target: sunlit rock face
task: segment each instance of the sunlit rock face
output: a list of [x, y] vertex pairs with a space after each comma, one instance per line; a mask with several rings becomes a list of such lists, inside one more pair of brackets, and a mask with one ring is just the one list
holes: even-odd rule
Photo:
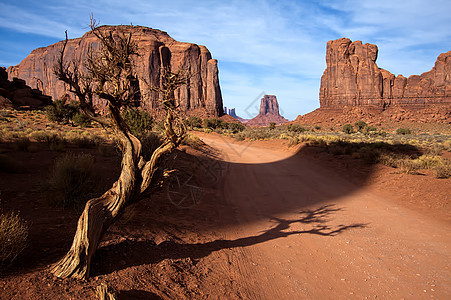
[[379, 68], [376, 63], [378, 49], [376, 45], [364, 44], [360, 41], [353, 42], [345, 37], [340, 39], [327, 42], [326, 61], [327, 67], [322, 76], [319, 96], [321, 108], [340, 108], [356, 106], [373, 106], [384, 108], [391, 105], [414, 106], [420, 106], [438, 104], [451, 104], [451, 51], [440, 55], [431, 71], [419, 75], [413, 75], [407, 78], [401, 75], [396, 76], [386, 70]]
[[[149, 86], [160, 87], [160, 67], [164, 65], [170, 65], [174, 71], [182, 68], [191, 72], [192, 76], [188, 86], [183, 86], [176, 91], [175, 95], [181, 111], [190, 114], [197, 114], [207, 116], [219, 116], [223, 114], [223, 108], [221, 91], [219, 83], [217, 60], [213, 59], [208, 49], [204, 46], [176, 41], [165, 32], [141, 26], [121, 26], [126, 33], [131, 33], [138, 46], [140, 55], [134, 58], [135, 72], [138, 79], [141, 93], [140, 107], [152, 111], [157, 111], [159, 106], [158, 95], [154, 92], [149, 92]], [[28, 85], [41, 90], [45, 94], [57, 99], [74, 96], [68, 91], [68, 87], [56, 78], [53, 71], [63, 44], [63, 40], [55, 44], [45, 47], [36, 49], [18, 65], [8, 68], [10, 78], [17, 77], [26, 81]], [[92, 33], [88, 32], [79, 38], [69, 40], [65, 54], [65, 61], [74, 60], [81, 63], [85, 59], [89, 49], [98, 49], [99, 45], [98, 39]], [[100, 30], [117, 34], [118, 26], [101, 26]], [[96, 105], [101, 106], [106, 104], [98, 99]]]

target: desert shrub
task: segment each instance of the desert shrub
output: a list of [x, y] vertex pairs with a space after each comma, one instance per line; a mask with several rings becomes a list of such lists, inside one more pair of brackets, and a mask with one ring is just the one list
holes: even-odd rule
[[440, 164], [435, 165], [433, 168], [435, 171], [437, 179], [438, 178], [450, 178], [451, 176], [451, 161], [447, 160], [443, 160]]
[[396, 134], [401, 135], [409, 135], [411, 134], [411, 130], [407, 128], [399, 128], [396, 130]]
[[154, 122], [153, 118], [147, 111], [140, 109], [134, 109], [130, 108], [122, 111], [122, 116], [125, 121], [134, 135], [141, 135], [152, 129]]
[[246, 137], [246, 134], [242, 132], [240, 133], [239, 133], [235, 135], [234, 136], [235, 140], [240, 141], [244, 141]]
[[195, 149], [197, 149], [201, 148], [204, 144], [200, 138], [196, 136], [191, 134], [186, 134], [182, 142], [185, 145], [187, 145]]
[[421, 155], [417, 160], [417, 161], [421, 166], [423, 168], [427, 169], [431, 169], [435, 167], [436, 166], [443, 164], [443, 160], [440, 156], [434, 155]]
[[27, 223], [14, 212], [4, 213], [0, 209], [0, 267], [4, 267], [10, 265], [20, 254], [27, 246], [28, 232], [28, 227]]
[[274, 130], [275, 128], [276, 123], [274, 122], [270, 122], [269, 128], [270, 130]]
[[79, 112], [76, 112], [72, 118], [73, 123], [78, 126], [82, 127], [86, 127], [90, 125], [91, 124], [90, 119], [86, 114]]
[[205, 128], [209, 128], [213, 130], [216, 129], [227, 129], [229, 124], [223, 120], [217, 118], [214, 118], [210, 119], [204, 119], [203, 121], [203, 125]]
[[78, 154], [68, 153], [58, 158], [52, 168], [48, 183], [51, 190], [55, 192], [56, 195], [54, 203], [55, 204], [64, 208], [70, 206], [74, 208], [80, 207], [82, 205], [92, 196], [92, 189], [94, 186], [94, 178], [93, 174], [94, 170], [94, 156], [87, 154]]
[[445, 148], [445, 146], [444, 145], [434, 144], [429, 147], [427, 147], [426, 152], [430, 155], [440, 155], [441, 153]]
[[44, 110], [46, 114], [48, 119], [52, 122], [63, 123], [68, 123], [79, 110], [78, 106], [75, 102], [71, 102], [66, 104], [64, 100], [55, 100], [52, 104], [45, 107]]
[[55, 133], [50, 133], [45, 136], [45, 142], [48, 146], [51, 151], [57, 151], [59, 152], [64, 150], [66, 144], [66, 140], [57, 134]]
[[300, 140], [297, 136], [293, 136], [295, 137], [289, 137], [288, 142], [288, 144], [291, 148], [291, 146], [295, 146], [295, 145], [299, 144]]
[[201, 128], [202, 126], [202, 119], [200, 117], [194, 116], [190, 116], [189, 118], [184, 120], [186, 126], [192, 128]]
[[354, 132], [354, 129], [352, 125], [350, 124], [346, 124], [342, 126], [344, 127], [343, 128], [342, 131], [347, 134], [350, 134]]
[[377, 129], [376, 127], [369, 125], [366, 126], [358, 130], [360, 131], [360, 132], [366, 135], [376, 135], [378, 134]]
[[307, 129], [298, 124], [290, 124], [287, 126], [287, 130], [290, 132], [292, 132], [301, 133], [307, 131]]
[[367, 147], [361, 147], [358, 151], [359, 157], [369, 164], [374, 164], [378, 162], [379, 162], [380, 157], [381, 153], [380, 152], [377, 148], [373, 147]]
[[22, 165], [20, 163], [6, 155], [2, 154], [0, 154], [0, 171], [2, 171], [8, 173], [20, 173], [22, 169]]
[[153, 132], [148, 132], [148, 133], [138, 136], [141, 142], [142, 146], [142, 153], [145, 159], [148, 160], [152, 157], [151, 156], [156, 149], [162, 144], [162, 139], [160, 135], [160, 134]]
[[361, 131], [366, 127], [368, 126], [367, 123], [361, 120], [359, 121], [354, 124], [356, 128], [356, 130], [360, 132]]
[[228, 127], [229, 127], [229, 128], [234, 134], [237, 133], [241, 132], [245, 130], [245, 126], [243, 124], [232, 122], [234, 123], [230, 123]]
[[78, 136], [80, 137], [76, 137], [70, 140], [70, 142], [76, 145], [77, 147], [82, 148], [92, 148], [96, 146], [96, 144], [95, 140], [89, 137], [85, 136]]
[[322, 127], [318, 125], [315, 125], [314, 128], [316, 130], [321, 130]]
[[403, 158], [405, 159], [399, 159], [397, 162], [397, 169], [398, 167], [401, 173], [410, 174], [414, 174], [412, 175], [418, 174], [417, 169], [418, 171], [421, 167], [421, 166], [417, 161], [407, 158]]

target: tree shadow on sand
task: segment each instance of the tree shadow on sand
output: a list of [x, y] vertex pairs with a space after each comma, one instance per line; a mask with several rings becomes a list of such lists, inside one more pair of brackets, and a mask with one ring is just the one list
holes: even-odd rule
[[[328, 224], [329, 218], [333, 213], [343, 210], [332, 204], [330, 205], [325, 205], [313, 210], [303, 210], [299, 212], [300, 218], [290, 220], [274, 217], [267, 217], [275, 223], [275, 226], [257, 235], [240, 238], [233, 240], [219, 240], [203, 243], [188, 244], [171, 241], [166, 241], [156, 245], [154, 241], [146, 240], [137, 241], [133, 240], [126, 240], [119, 243], [100, 248], [97, 252], [94, 258], [92, 272], [93, 276], [109, 274], [109, 273], [130, 267], [146, 264], [155, 264], [167, 259], [175, 259], [190, 258], [195, 261], [207, 256], [214, 252], [226, 249], [246, 247], [267, 242], [273, 240], [294, 235], [310, 234], [331, 237], [338, 235], [348, 230], [356, 228], [365, 228], [368, 224], [357, 223], [346, 225], [339, 225], [333, 226]], [[295, 224], [309, 228], [301, 230], [289, 230]]]

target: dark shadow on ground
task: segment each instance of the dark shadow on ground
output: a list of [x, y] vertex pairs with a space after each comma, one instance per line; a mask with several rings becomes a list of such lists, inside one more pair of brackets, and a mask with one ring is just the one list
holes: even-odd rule
[[[301, 147], [295, 155], [279, 161], [260, 164], [234, 164], [221, 161], [220, 154], [203, 145], [198, 152], [187, 150], [177, 151], [177, 161], [174, 165], [180, 170], [180, 182], [185, 183], [187, 178], [193, 177], [195, 187], [200, 187], [200, 193], [193, 193], [190, 184], [181, 184], [183, 188], [176, 192], [199, 196], [194, 204], [186, 200], [169, 201], [167, 186], [149, 200], [144, 200], [130, 207], [131, 215], [125, 214], [126, 221], [121, 220], [112, 226], [104, 239], [114, 242], [118, 236], [126, 236], [127, 241], [99, 249], [92, 270], [93, 274], [107, 274], [112, 271], [133, 265], [145, 263], [154, 263], [166, 258], [192, 257], [197, 259], [224, 248], [243, 247], [294, 234], [312, 234], [332, 236], [350, 228], [362, 227], [362, 224], [349, 224], [341, 228], [330, 228], [325, 224], [303, 231], [285, 232], [289, 225], [295, 223], [310, 224], [304, 210], [299, 220], [285, 220], [276, 218], [279, 214], [299, 211], [307, 207], [317, 207], [358, 190], [373, 173], [374, 165], [368, 165], [357, 159], [347, 159], [345, 173], [357, 172], [360, 184], [347, 184], [335, 167], [329, 167], [325, 164], [316, 164], [320, 160], [325, 159], [333, 163], [337, 160], [332, 154], [326, 154], [323, 148], [309, 146]], [[62, 155], [45, 149], [35, 153], [11, 151], [5, 154], [27, 166], [26, 173], [7, 173], [0, 170], [0, 188], [2, 199], [1, 205], [5, 210], [14, 209], [30, 224], [30, 242], [28, 248], [13, 267], [6, 271], [1, 275], [22, 274], [34, 270], [45, 268], [63, 256], [69, 249], [74, 235], [79, 214], [69, 210], [63, 210], [46, 205], [42, 200], [42, 194], [36, 187], [37, 181], [44, 179], [52, 165], [56, 156]], [[224, 195], [232, 188], [241, 187], [240, 197], [243, 203], [254, 195], [247, 193], [243, 180], [248, 174], [263, 176], [256, 179], [254, 183], [261, 186], [262, 192], [267, 186], [266, 182], [288, 181], [289, 185], [282, 195], [276, 190], [275, 194], [259, 195], [259, 205], [261, 209], [241, 223], [252, 222], [270, 217], [279, 225], [260, 235], [234, 240], [219, 240], [202, 244], [185, 244], [181, 242], [167, 242], [156, 246], [152, 241], [159, 235], [160, 229], [168, 230], [176, 241], [181, 232], [195, 232], [200, 235], [236, 224], [235, 216], [240, 208], [226, 201]], [[96, 166], [112, 184], [116, 179], [115, 174], [119, 174], [120, 162], [119, 157], [104, 157], [95, 149], [68, 149], [68, 151], [80, 151], [90, 153], [96, 157]], [[270, 173], [274, 170], [284, 170], [294, 165], [299, 166], [298, 171], [273, 178]], [[346, 183], [335, 189], [330, 189], [329, 183], [337, 178]], [[116, 252], [127, 254], [124, 265], [119, 264], [122, 260]], [[323, 207], [319, 210], [331, 212], [332, 207]], [[313, 191], [327, 191], [321, 194]], [[136, 232], [141, 232], [141, 237], [137, 236]], [[416, 150], [409, 147], [408, 152]], [[312, 180], [316, 175], [319, 180]], [[278, 205], [270, 205], [276, 201]]]
[[[231, 248], [246, 247], [289, 236], [308, 234], [332, 237], [350, 229], [363, 228], [368, 224], [353, 224], [332, 226], [328, 224], [329, 218], [335, 213], [342, 210], [334, 205], [326, 205], [314, 210], [304, 210], [298, 213], [301, 215], [298, 219], [290, 220], [274, 217], [270, 217], [271, 221], [275, 222], [275, 226], [257, 235], [240, 238], [233, 240], [216, 240], [211, 242], [190, 244], [166, 241], [158, 245], [153, 241], [146, 240], [142, 241], [127, 240], [118, 244], [112, 245], [98, 249], [93, 260], [92, 272], [92, 276], [102, 275], [107, 274], [120, 269], [146, 264], [155, 264], [165, 259], [175, 259], [190, 258], [195, 261], [207, 256], [213, 252]], [[299, 224], [303, 227], [309, 227], [304, 230], [290, 230], [291, 226], [295, 224]]]

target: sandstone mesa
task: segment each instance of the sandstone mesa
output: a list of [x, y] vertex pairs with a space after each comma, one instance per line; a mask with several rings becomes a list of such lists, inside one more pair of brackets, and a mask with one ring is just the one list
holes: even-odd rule
[[[180, 87], [175, 96], [183, 113], [205, 116], [219, 116], [223, 114], [223, 106], [218, 74], [217, 60], [212, 58], [208, 49], [204, 46], [176, 41], [165, 32], [141, 26], [100, 26], [100, 30], [109, 31], [115, 34], [120, 27], [127, 33], [131, 32], [140, 50], [140, 55], [134, 59], [136, 75], [138, 79], [142, 98], [140, 102], [141, 107], [150, 111], [158, 111], [159, 104], [155, 92], [147, 92], [149, 86], [160, 86], [160, 67], [167, 62], [175, 70], [183, 68], [192, 73], [189, 86]], [[65, 84], [57, 79], [53, 72], [53, 67], [56, 63], [63, 44], [63, 40], [55, 44], [45, 47], [36, 49], [18, 65], [7, 68], [10, 78], [15, 77], [25, 80], [29, 86], [37, 88], [54, 99], [61, 99], [67, 97], [74, 98]], [[65, 55], [65, 61], [73, 60], [80, 62], [84, 60], [90, 47], [98, 48], [98, 40], [91, 32], [87, 32], [81, 38], [69, 39]], [[163, 48], [169, 49], [169, 55], [162, 55]], [[101, 107], [106, 104], [99, 100], [95, 103]]]

